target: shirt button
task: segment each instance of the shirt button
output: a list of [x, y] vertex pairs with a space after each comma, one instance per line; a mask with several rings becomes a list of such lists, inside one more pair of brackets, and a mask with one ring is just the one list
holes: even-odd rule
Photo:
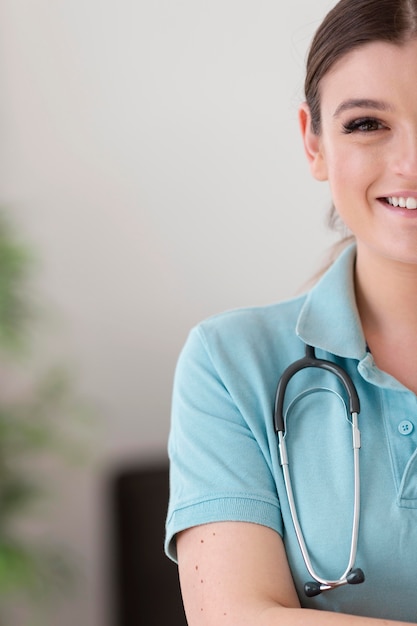
[[400, 434], [405, 435], [409, 435], [413, 432], [414, 428], [413, 423], [408, 420], [402, 420], [398, 425], [398, 430]]

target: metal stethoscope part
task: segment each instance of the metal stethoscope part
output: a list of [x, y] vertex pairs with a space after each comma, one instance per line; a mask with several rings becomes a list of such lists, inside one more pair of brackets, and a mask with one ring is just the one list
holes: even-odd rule
[[[365, 580], [363, 571], [359, 568], [354, 568], [357, 550], [360, 510], [360, 485], [359, 464], [360, 432], [358, 426], [358, 417], [360, 406], [358, 395], [355, 387], [349, 375], [338, 365], [330, 361], [316, 358], [314, 348], [306, 344], [306, 352], [304, 357], [296, 361], [287, 368], [282, 375], [277, 388], [275, 401], [274, 420], [274, 425], [278, 438], [279, 452], [291, 517], [301, 552], [307, 569], [314, 581], [304, 583], [304, 591], [309, 598], [326, 591], [347, 584], [358, 584]], [[349, 399], [349, 412], [351, 416], [353, 447], [354, 482], [354, 497], [352, 531], [349, 559], [345, 570], [338, 580], [327, 580], [317, 574], [312, 564], [297, 514], [289, 469], [287, 448], [285, 438], [284, 399], [287, 386], [291, 378], [298, 372], [306, 368], [313, 368], [324, 369], [331, 372], [340, 380], [346, 391]]]

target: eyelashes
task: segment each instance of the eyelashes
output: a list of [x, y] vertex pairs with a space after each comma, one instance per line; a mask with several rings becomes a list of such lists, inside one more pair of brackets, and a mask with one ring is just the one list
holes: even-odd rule
[[350, 134], [356, 132], [365, 133], [374, 132], [386, 128], [386, 126], [379, 120], [375, 118], [371, 117], [364, 117], [360, 118], [356, 118], [342, 125], [343, 133], [346, 134]]

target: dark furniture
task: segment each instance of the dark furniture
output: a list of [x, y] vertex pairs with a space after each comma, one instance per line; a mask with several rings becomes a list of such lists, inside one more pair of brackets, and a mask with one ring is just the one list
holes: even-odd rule
[[169, 490], [168, 463], [162, 462], [154, 465], [123, 468], [113, 477], [110, 495], [113, 513], [113, 563], [115, 596], [114, 601], [114, 626], [187, 626], [180, 594], [177, 567], [163, 553], [164, 529]]

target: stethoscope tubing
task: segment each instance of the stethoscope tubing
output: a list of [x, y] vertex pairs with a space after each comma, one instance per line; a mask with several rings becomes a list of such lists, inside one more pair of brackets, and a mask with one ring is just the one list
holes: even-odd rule
[[[285, 370], [278, 384], [275, 401], [274, 424], [278, 437], [278, 443], [279, 455], [290, 512], [297, 540], [307, 569], [314, 581], [305, 585], [306, 594], [312, 596], [327, 590], [349, 583], [355, 584], [364, 580], [363, 572], [359, 569], [353, 570], [357, 552], [360, 514], [360, 479], [359, 452], [361, 445], [360, 431], [358, 425], [358, 417], [360, 406], [357, 391], [351, 379], [345, 371], [338, 365], [326, 360], [316, 358], [314, 349], [307, 344], [305, 356], [292, 364]], [[285, 440], [286, 432], [286, 426], [284, 414], [284, 401], [286, 388], [291, 378], [298, 372], [307, 367], [325, 369], [336, 375], [341, 381], [347, 393], [349, 400], [349, 409], [352, 434], [354, 485], [354, 498], [351, 539], [348, 563], [345, 570], [338, 580], [328, 580], [318, 575], [314, 568], [307, 548], [297, 512], [290, 474], [287, 448]]]
[[285, 442], [285, 435], [281, 430], [278, 434], [280, 461], [282, 468], [289, 506], [290, 511], [296, 535], [301, 552], [307, 569], [312, 578], [329, 588], [345, 584], [347, 575], [353, 568], [356, 556], [360, 514], [360, 491], [359, 468], [359, 456], [360, 440], [358, 426], [357, 427], [358, 419], [357, 412], [352, 415], [352, 429], [355, 434], [353, 438], [354, 487], [354, 502], [351, 541], [349, 559], [348, 563], [344, 572], [337, 580], [331, 580], [325, 579], [317, 574], [312, 564], [298, 517], [290, 476], [287, 450]]
[[328, 370], [339, 378], [346, 390], [349, 400], [349, 414], [360, 413], [360, 404], [358, 395], [355, 387], [351, 379], [342, 367], [330, 361], [316, 358], [314, 348], [306, 343], [305, 352], [305, 356], [296, 361], [287, 367], [283, 373], [278, 383], [275, 399], [274, 422], [276, 432], [282, 431], [285, 432], [284, 413], [284, 401], [286, 389], [289, 382], [292, 377], [301, 370], [309, 367]]

